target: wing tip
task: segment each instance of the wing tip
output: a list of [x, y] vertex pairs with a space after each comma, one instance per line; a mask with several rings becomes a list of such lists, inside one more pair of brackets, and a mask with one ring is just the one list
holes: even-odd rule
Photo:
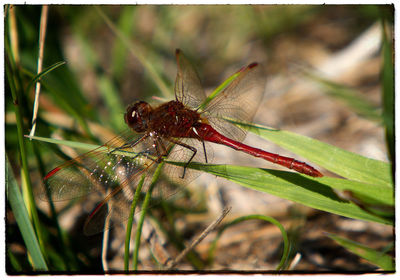
[[238, 73], [246, 71], [256, 67], [260, 64], [256, 62], [252, 62], [254, 63], [250, 63], [248, 66], [244, 66], [237, 71], [236, 73]]
[[61, 169], [60, 167], [57, 167], [55, 168], [48, 173], [44, 178], [44, 180], [47, 180], [51, 177]]
[[260, 64], [256, 62], [252, 62], [254, 63], [249, 64], [247, 68], [251, 69], [258, 66]]

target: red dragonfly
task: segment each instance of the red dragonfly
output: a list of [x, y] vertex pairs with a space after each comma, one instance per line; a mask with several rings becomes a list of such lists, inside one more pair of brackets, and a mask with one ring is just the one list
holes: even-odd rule
[[[321, 173], [309, 165], [295, 159], [268, 152], [242, 144], [247, 132], [225, 120], [234, 119], [246, 122], [251, 121], [264, 93], [265, 81], [260, 65], [253, 63], [239, 70], [235, 79], [213, 99], [204, 104], [206, 97], [198, 76], [193, 67], [179, 49], [176, 53], [178, 69], [175, 84], [175, 100], [160, 105], [154, 108], [145, 102], [140, 101], [128, 106], [124, 119], [129, 128], [124, 132], [99, 148], [84, 154], [63, 164], [49, 172], [44, 179], [48, 191], [54, 201], [66, 200], [101, 191], [106, 197], [90, 215], [84, 227], [84, 232], [88, 235], [103, 231], [105, 217], [111, 215], [112, 223], [120, 223], [128, 218], [131, 203], [136, 187], [144, 174], [146, 174], [142, 190], [145, 194], [150, 184], [151, 175], [158, 163], [166, 159], [182, 163], [182, 167], [166, 163], [162, 170], [171, 177], [188, 182], [196, 176], [196, 172], [186, 170], [190, 162], [208, 162], [210, 158], [210, 151], [205, 142], [221, 144], [313, 177], [323, 177]], [[154, 189], [153, 196], [164, 198], [172, 195], [175, 191], [162, 186]]]

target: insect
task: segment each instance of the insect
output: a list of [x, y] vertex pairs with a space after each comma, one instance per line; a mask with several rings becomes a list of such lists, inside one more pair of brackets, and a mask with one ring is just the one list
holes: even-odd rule
[[[152, 173], [158, 164], [166, 159], [181, 163], [181, 166], [166, 163], [162, 170], [171, 177], [186, 183], [196, 176], [188, 167], [190, 162], [210, 162], [210, 150], [206, 147], [207, 142], [221, 144], [313, 177], [322, 177], [322, 174], [311, 166], [295, 159], [271, 153], [243, 144], [246, 132], [226, 120], [229, 118], [247, 122], [251, 121], [264, 93], [265, 80], [260, 67], [257, 63], [252, 63], [238, 71], [235, 78], [213, 99], [207, 99], [196, 71], [181, 51], [177, 49], [176, 54], [178, 69], [175, 84], [175, 100], [153, 107], [142, 100], [128, 106], [123, 119], [129, 128], [125, 131], [99, 148], [84, 154], [63, 164], [49, 172], [44, 179], [48, 191], [54, 201], [66, 200], [101, 191], [106, 197], [92, 212], [85, 225], [84, 232], [89, 235], [102, 231], [105, 217], [109, 215], [114, 223], [122, 222], [128, 218], [130, 205], [137, 185], [145, 174], [142, 192], [147, 192]], [[175, 190], [170, 190], [165, 187], [156, 187], [153, 195], [162, 199], [174, 194]]]

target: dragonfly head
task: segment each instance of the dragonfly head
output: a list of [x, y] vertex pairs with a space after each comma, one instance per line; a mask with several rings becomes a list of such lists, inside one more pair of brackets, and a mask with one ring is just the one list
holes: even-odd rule
[[144, 132], [147, 130], [148, 126], [149, 117], [152, 110], [151, 106], [146, 102], [142, 101], [139, 101], [130, 105], [129, 105], [124, 116], [125, 122], [127, 125], [135, 131], [139, 133]]

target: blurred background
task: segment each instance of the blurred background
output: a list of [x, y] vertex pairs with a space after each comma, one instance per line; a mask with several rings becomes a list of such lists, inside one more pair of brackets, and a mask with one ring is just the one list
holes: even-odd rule
[[[81, 142], [101, 144], [124, 129], [123, 115], [127, 105], [140, 99], [156, 104], [174, 97], [173, 87], [176, 73], [175, 49], [180, 47], [196, 68], [208, 94], [234, 72], [253, 61], [261, 63], [266, 73], [267, 84], [264, 98], [254, 119], [255, 123], [298, 133], [374, 159], [390, 162], [380, 115], [382, 108], [382, 31], [385, 26], [388, 35], [392, 37], [394, 9], [389, 5], [336, 5], [160, 6], [55, 6], [49, 6], [43, 61], [43, 69], [65, 60], [63, 65], [43, 76], [36, 135]], [[327, 237], [324, 232], [336, 233], [381, 251], [394, 241], [392, 226], [354, 220], [315, 210], [269, 195], [250, 190], [205, 173], [188, 188], [202, 211], [175, 215], [173, 221], [179, 241], [166, 239], [163, 246], [172, 258], [221, 213], [225, 205], [233, 206], [224, 223], [236, 217], [251, 214], [269, 215], [280, 221], [286, 228], [293, 243], [291, 264], [287, 269], [302, 271], [374, 271], [377, 267], [350, 253]], [[176, 266], [181, 270], [205, 269], [210, 270], [273, 270], [279, 262], [282, 251], [282, 236], [276, 227], [265, 222], [249, 221], [232, 227], [220, 238], [213, 262], [206, 262], [213, 236], [209, 236], [195, 248], [193, 256]], [[47, 261], [52, 271], [72, 271], [78, 273], [102, 273], [101, 251], [103, 236], [83, 237], [82, 225], [95, 204], [82, 200], [58, 208], [61, 231], [57, 231], [46, 202], [38, 201], [39, 217], [45, 232]], [[19, 68], [21, 85], [27, 86], [37, 70], [41, 6], [5, 6], [5, 61], [15, 60]], [[77, 156], [77, 151], [50, 144], [26, 141], [29, 171], [34, 193], [41, 189], [43, 175], [69, 157]], [[7, 273], [32, 272], [30, 261], [13, 213], [7, 203]], [[15, 109], [7, 78], [5, 82], [5, 131], [6, 151], [13, 176], [20, 185], [21, 177]], [[216, 163], [280, 168], [237, 152], [219, 147], [214, 153]], [[122, 270], [124, 234], [111, 229], [107, 258], [108, 270]], [[34, 86], [19, 100], [25, 135], [30, 133], [34, 95]], [[139, 258], [139, 270], [160, 269], [157, 259], [143, 240]], [[244, 142], [266, 150], [288, 156], [294, 155], [253, 135], [249, 135]]]

